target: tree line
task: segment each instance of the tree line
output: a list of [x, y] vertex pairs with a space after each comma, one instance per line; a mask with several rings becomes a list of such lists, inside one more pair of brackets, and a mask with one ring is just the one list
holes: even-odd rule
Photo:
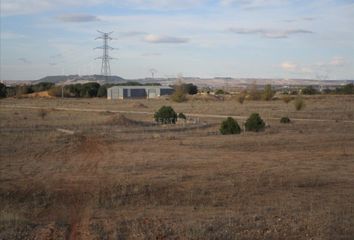
[[[114, 84], [100, 84], [95, 82], [71, 84], [67, 85], [56, 85], [50, 82], [43, 82], [35, 84], [31, 84], [11, 86], [6, 86], [0, 82], [0, 98], [11, 97], [20, 97], [24, 95], [38, 92], [47, 91], [50, 96], [57, 97], [61, 97], [62, 95], [65, 97], [80, 98], [107, 97], [107, 89], [114, 86], [161, 86], [161, 83], [141, 83], [133, 81], [129, 82]], [[183, 91], [187, 94], [195, 94], [199, 91], [196, 85], [190, 84], [183, 84]], [[177, 88], [177, 86], [173, 84], [172, 88]]]

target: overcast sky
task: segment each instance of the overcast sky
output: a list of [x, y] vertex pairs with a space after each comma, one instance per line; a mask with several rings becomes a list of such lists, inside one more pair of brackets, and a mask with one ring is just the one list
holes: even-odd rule
[[76, 74], [100, 74], [100, 60], [95, 60], [102, 52], [92, 49], [103, 44], [95, 38], [99, 35], [95, 30], [114, 31], [111, 46], [117, 48], [110, 54], [118, 59], [111, 62], [112, 74], [127, 78], [149, 77], [151, 68], [157, 69], [156, 77], [174, 77], [178, 75], [206, 77], [251, 77], [276, 78], [354, 79], [354, 0], [189, 0], [17, 0], [1, 0], [1, 80], [29, 80], [38, 79], [47, 75]]

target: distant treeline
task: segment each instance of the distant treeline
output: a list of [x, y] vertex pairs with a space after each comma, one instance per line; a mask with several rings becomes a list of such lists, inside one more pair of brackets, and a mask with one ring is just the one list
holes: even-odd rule
[[20, 97], [25, 94], [29, 94], [38, 92], [47, 91], [50, 96], [61, 97], [63, 93], [64, 97], [82, 98], [103, 97], [107, 97], [107, 88], [114, 86], [159, 86], [162, 84], [156, 83], [147, 83], [143, 84], [138, 82], [130, 82], [115, 84], [107, 84], [101, 85], [95, 82], [91, 82], [82, 84], [73, 84], [62, 86], [49, 82], [41, 82], [41, 83], [30, 85], [21, 85], [6, 87], [4, 84], [0, 83], [0, 98], [9, 97]]
[[[62, 86], [49, 82], [43, 82], [31, 85], [20, 85], [8, 87], [1, 83], [0, 84], [0, 98], [11, 97], [20, 97], [27, 94], [44, 91], [48, 91], [49, 96], [61, 97], [63, 93], [64, 97], [82, 98], [103, 97], [107, 97], [107, 88], [114, 86], [159, 86], [162, 84], [156, 83], [147, 83], [143, 84], [138, 82], [128, 82], [116, 84], [105, 84], [101, 85], [95, 82], [91, 82], [82, 84], [73, 84]], [[321, 92], [313, 86], [309, 86], [299, 90], [301, 91], [295, 90], [289, 94], [296, 94], [300, 93], [305, 95], [326, 94], [354, 94], [354, 84], [350, 83], [333, 89], [325, 88]], [[250, 95], [254, 96], [254, 100], [262, 99], [262, 94], [265, 95], [266, 100], [275, 94], [270, 85], [265, 87], [265, 90], [260, 92], [256, 88], [256, 86], [248, 88], [247, 91]], [[173, 88], [181, 90], [185, 94], [195, 94], [199, 91], [196, 85], [189, 83], [183, 83], [179, 85], [172, 85]], [[216, 94], [222, 94], [222, 90], [218, 90]]]
[[354, 94], [354, 84], [352, 83], [342, 86], [338, 87], [337, 87], [334, 89], [324, 88], [321, 92], [317, 89], [312, 86], [304, 87], [306, 88], [301, 89], [301, 93], [305, 95], [309, 95], [322, 94], [320, 93], [327, 94]]

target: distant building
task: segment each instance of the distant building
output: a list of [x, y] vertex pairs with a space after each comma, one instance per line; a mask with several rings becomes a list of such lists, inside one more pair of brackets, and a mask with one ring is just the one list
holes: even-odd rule
[[170, 87], [166, 86], [113, 86], [115, 87], [108, 88], [107, 91], [107, 99], [130, 99], [147, 98], [147, 99], [160, 97], [161, 96], [171, 95], [173, 93], [174, 89]]

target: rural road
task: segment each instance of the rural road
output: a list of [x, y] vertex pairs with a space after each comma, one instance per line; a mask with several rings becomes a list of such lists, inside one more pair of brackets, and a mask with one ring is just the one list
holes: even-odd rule
[[[103, 109], [92, 109], [74, 108], [56, 107], [52, 107], [54, 108], [49, 108], [51, 109], [63, 111], [67, 111], [88, 112], [106, 112], [108, 111], [113, 113], [132, 114], [154, 115], [154, 112], [138, 111], [117, 110]], [[185, 113], [186, 115], [191, 117], [206, 118], [219, 118], [223, 119], [228, 117], [232, 117], [238, 119], [246, 119], [249, 117], [247, 116], [237, 116], [223, 115], [207, 114]], [[315, 122], [334, 122], [337, 120], [329, 119], [315, 119], [295, 118], [290, 119], [293, 121]], [[10, 108], [31, 109], [43, 109], [43, 107], [16, 105], [18, 106], [10, 105], [1, 105], [1, 107]], [[343, 120], [342, 123], [354, 123], [354, 120]], [[271, 117], [269, 117], [265, 119], [272, 120], [279, 120], [279, 118]]]

